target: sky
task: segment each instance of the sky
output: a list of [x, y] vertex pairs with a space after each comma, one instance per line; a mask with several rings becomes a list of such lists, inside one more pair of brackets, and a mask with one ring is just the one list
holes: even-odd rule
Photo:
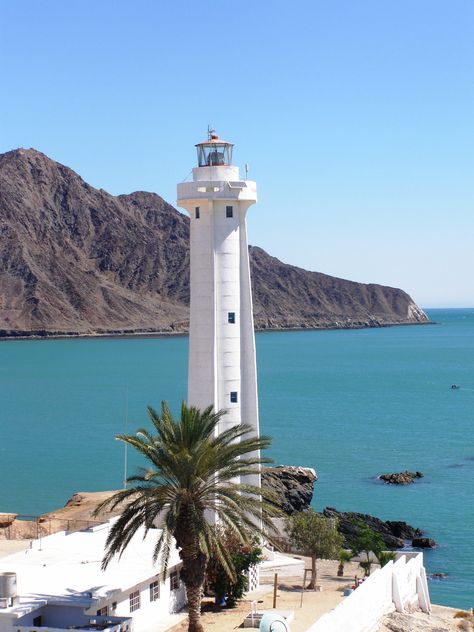
[[233, 164], [250, 166], [249, 177], [257, 181], [259, 201], [248, 213], [249, 241], [287, 263], [351, 280], [402, 287], [423, 307], [474, 307], [474, 2], [470, 0], [239, 0], [214, 1], [106, 0], [0, 0], [0, 153], [19, 147], [33, 147], [77, 171], [89, 184], [116, 194], [141, 190], [154, 191], [175, 205], [177, 183], [187, 178], [196, 161], [194, 144], [205, 139], [209, 123], [223, 138], [235, 144]]

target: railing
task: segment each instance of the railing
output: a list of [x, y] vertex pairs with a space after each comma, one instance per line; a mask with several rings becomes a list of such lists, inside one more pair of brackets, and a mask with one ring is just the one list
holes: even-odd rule
[[86, 623], [75, 625], [69, 625], [63, 628], [59, 627], [43, 625], [41, 627], [35, 626], [15, 626], [16, 632], [73, 632], [74, 630], [88, 632], [133, 632], [133, 627], [132, 618], [114, 617], [93, 617]]
[[103, 524], [104, 520], [99, 521], [89, 520], [57, 518], [53, 516], [44, 517], [32, 515], [12, 514], [4, 514], [1, 514], [0, 539], [11, 540], [22, 540], [37, 539], [60, 531], [75, 532]]

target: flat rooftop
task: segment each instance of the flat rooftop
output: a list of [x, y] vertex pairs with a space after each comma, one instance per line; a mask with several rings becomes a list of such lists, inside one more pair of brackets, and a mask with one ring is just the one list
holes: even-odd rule
[[[17, 592], [20, 601], [9, 608], [2, 609], [0, 613], [15, 613], [19, 616], [46, 603], [90, 607], [95, 603], [120, 591], [126, 590], [160, 573], [161, 566], [152, 562], [153, 551], [162, 530], [152, 528], [144, 539], [144, 530], [140, 529], [132, 539], [121, 558], [114, 557], [104, 572], [101, 568], [101, 562], [104, 554], [106, 540], [113, 520], [87, 530], [69, 533], [63, 531], [37, 540], [29, 541], [10, 541], [5, 548], [1, 542], [1, 551], [8, 552], [9, 546], [17, 551], [0, 557], [0, 572], [14, 572], [17, 576]], [[173, 547], [170, 554], [170, 569], [179, 562], [179, 555]]]

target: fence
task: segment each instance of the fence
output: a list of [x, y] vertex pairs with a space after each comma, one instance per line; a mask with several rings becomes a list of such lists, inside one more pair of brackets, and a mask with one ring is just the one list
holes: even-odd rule
[[0, 539], [11, 540], [20, 540], [37, 539], [61, 531], [73, 532], [83, 530], [103, 523], [104, 521], [97, 521], [89, 520], [57, 518], [53, 516], [46, 517], [42, 516], [2, 513], [0, 516]]

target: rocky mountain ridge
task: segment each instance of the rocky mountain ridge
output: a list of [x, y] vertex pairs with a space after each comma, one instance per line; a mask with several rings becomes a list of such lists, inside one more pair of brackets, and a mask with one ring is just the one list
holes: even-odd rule
[[[182, 333], [187, 332], [189, 307], [189, 220], [155, 193], [137, 192], [127, 195], [114, 196], [90, 186], [73, 171], [33, 149], [18, 149], [0, 155], [0, 336], [47, 335], [84, 335], [145, 332]], [[273, 329], [365, 327], [428, 322], [428, 318], [404, 291], [379, 285], [357, 283], [287, 265], [258, 248], [250, 247], [255, 323], [257, 329]]]

